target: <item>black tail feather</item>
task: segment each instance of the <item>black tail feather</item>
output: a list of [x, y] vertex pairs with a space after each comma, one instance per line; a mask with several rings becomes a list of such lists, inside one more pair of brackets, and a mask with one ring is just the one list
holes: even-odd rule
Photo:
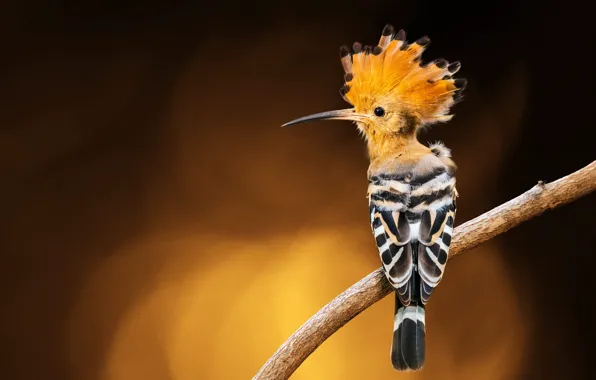
[[411, 302], [410, 305], [404, 307], [400, 302], [396, 291], [396, 312], [394, 322], [393, 342], [391, 352], [391, 360], [394, 368], [400, 371], [419, 370], [423, 367], [425, 360], [425, 316], [424, 305], [420, 302]]

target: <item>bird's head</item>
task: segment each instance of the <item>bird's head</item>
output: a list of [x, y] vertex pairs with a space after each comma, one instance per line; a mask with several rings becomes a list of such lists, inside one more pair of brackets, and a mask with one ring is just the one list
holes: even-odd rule
[[363, 46], [357, 42], [353, 44], [352, 52], [345, 46], [340, 47], [340, 59], [345, 72], [345, 83], [339, 92], [342, 96], [353, 108], [318, 113], [293, 120], [283, 125], [284, 126], [318, 120], [349, 120], [355, 122], [360, 130], [369, 142], [369, 147], [387, 140], [404, 140], [415, 139], [416, 133], [422, 126], [450, 120], [454, 116], [449, 114], [450, 107], [462, 98], [461, 93], [466, 84], [465, 79], [453, 79], [452, 75], [460, 69], [460, 62], [450, 64], [442, 58], [422, 65], [420, 59], [422, 53], [430, 41], [428, 37], [423, 37], [408, 45], [403, 29], [394, 35], [394, 27], [386, 24], [377, 47]]

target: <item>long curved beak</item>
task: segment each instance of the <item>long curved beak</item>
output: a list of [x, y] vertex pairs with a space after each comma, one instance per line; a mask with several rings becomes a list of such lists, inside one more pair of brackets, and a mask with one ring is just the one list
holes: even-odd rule
[[350, 108], [351, 109], [346, 109], [323, 112], [314, 114], [307, 116], [302, 117], [286, 123], [281, 126], [286, 127], [291, 125], [319, 120], [339, 120], [364, 121], [368, 118], [368, 115], [356, 113], [354, 109]]

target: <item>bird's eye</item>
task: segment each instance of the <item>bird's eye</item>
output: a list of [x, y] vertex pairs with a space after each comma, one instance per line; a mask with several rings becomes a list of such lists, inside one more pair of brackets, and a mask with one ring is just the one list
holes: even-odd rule
[[381, 117], [385, 115], [385, 111], [382, 107], [378, 107], [374, 109], [374, 114], [379, 117]]

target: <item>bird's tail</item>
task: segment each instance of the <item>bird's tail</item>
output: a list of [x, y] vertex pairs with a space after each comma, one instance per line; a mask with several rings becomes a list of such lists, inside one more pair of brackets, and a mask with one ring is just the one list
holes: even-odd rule
[[395, 310], [393, 340], [391, 351], [391, 360], [394, 368], [399, 371], [419, 370], [423, 367], [425, 360], [425, 312], [424, 305], [420, 302], [412, 302], [407, 306], [403, 306], [400, 301], [396, 290], [396, 305]]

